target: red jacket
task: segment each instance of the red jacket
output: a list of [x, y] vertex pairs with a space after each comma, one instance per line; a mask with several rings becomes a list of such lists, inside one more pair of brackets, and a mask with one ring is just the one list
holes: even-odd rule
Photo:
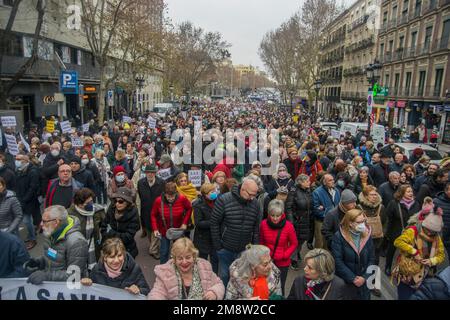
[[318, 173], [321, 171], [323, 171], [323, 168], [318, 160], [313, 164], [315, 165], [312, 165], [310, 173], [307, 172], [307, 170], [306, 165], [308, 164], [304, 160], [300, 169], [299, 174], [304, 174], [309, 176], [311, 184], [315, 182], [316, 180], [317, 173]]
[[[173, 221], [172, 228], [180, 228], [182, 224], [188, 225], [191, 215], [192, 211], [192, 207], [191, 202], [184, 196], [179, 193], [176, 199], [172, 206], [172, 217]], [[155, 201], [151, 213], [151, 222], [152, 230], [158, 230], [164, 238], [167, 230], [170, 226], [170, 208], [168, 203], [164, 200], [164, 215], [166, 223], [167, 229], [164, 226], [162, 218], [161, 207], [161, 202], [162, 196], [159, 196]]]
[[[298, 242], [293, 224], [289, 221], [287, 221], [281, 232], [280, 238], [278, 244], [275, 254], [273, 252], [279, 229], [274, 229], [269, 226], [266, 219], [261, 222], [260, 228], [260, 244], [267, 246], [270, 250], [273, 258], [274, 264], [278, 267], [288, 267], [291, 262], [291, 256], [297, 247], [298, 246]], [[286, 215], [284, 213], [281, 219], [286, 219]]]
[[234, 160], [232, 159], [227, 158], [223, 160], [214, 168], [214, 169], [212, 173], [214, 175], [216, 172], [221, 171], [225, 173], [227, 179], [232, 178], [232, 169], [234, 166]]

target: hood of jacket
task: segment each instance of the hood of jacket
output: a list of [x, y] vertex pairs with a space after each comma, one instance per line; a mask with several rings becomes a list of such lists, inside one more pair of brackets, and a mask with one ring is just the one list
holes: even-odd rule
[[80, 222], [78, 218], [74, 216], [68, 216], [68, 223], [66, 226], [58, 236], [56, 240], [55, 238], [55, 242], [57, 242], [65, 238], [69, 235], [75, 232], [80, 232], [81, 230], [80, 226]]
[[[138, 213], [134, 211], [137, 210], [135, 206], [131, 206], [126, 209], [121, 217], [116, 221], [123, 222], [121, 223], [126, 222], [133, 219], [137, 214]], [[114, 218], [115, 221], [115, 211], [116, 209], [114, 205], [112, 212], [111, 212]]]
[[378, 198], [375, 204], [374, 204], [367, 199], [364, 195], [362, 191], [358, 197], [360, 204], [366, 207], [374, 209], [378, 207], [382, 203], [382, 199], [380, 195], [378, 193]]

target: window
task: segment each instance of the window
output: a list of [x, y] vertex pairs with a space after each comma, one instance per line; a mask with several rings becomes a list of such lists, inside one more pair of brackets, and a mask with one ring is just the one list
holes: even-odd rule
[[443, 26], [443, 30], [442, 34], [441, 41], [440, 49], [447, 48], [450, 37], [450, 19], [448, 19], [444, 22]]
[[[20, 57], [23, 56], [23, 45], [21, 36], [12, 34], [11, 34], [5, 39], [6, 47], [6, 55], [9, 56], [16, 56]], [[0, 29], [0, 36], [3, 36], [3, 33]]]
[[398, 48], [403, 48], [404, 46], [404, 38], [405, 38], [403, 35], [399, 37], [399, 44]]
[[432, 34], [433, 27], [431, 26], [426, 28], [425, 37], [424, 45], [424, 49], [428, 49], [430, 46], [430, 45]]
[[11, 8], [14, 4], [14, 0], [3, 0], [3, 5], [7, 6], [11, 6]]
[[410, 44], [411, 48], [415, 48], [416, 47], [417, 37], [417, 31], [413, 31], [411, 34], [411, 42]]
[[390, 83], [390, 81], [389, 83], [390, 78], [389, 74], [386, 74], [385, 77], [385, 81], [384, 85], [387, 87], [389, 87]]
[[423, 96], [424, 92], [424, 88], [426, 77], [426, 71], [420, 71], [419, 74], [418, 94], [418, 96]]
[[436, 68], [435, 84], [434, 89], [433, 96], [440, 96], [441, 94], [442, 81], [443, 73], [444, 70], [442, 68], [438, 68], [437, 70]]
[[[53, 43], [47, 41], [39, 40], [38, 43], [38, 56], [40, 59], [47, 60], [49, 61], [54, 59], [53, 58], [54, 50]], [[28, 57], [27, 58], [32, 56], [33, 46], [33, 38], [24, 36], [23, 39], [23, 43], [24, 57]]]
[[406, 16], [408, 12], [409, 2], [409, 0], [404, 0], [403, 5], [403, 7], [402, 16]]
[[392, 10], [391, 20], [395, 20], [397, 16], [397, 12], [398, 8], [397, 5], [395, 5]]
[[420, 0], [416, 0], [415, 9], [414, 15], [416, 16], [420, 15], [421, 8], [422, 4], [422, 1]]
[[389, 42], [389, 48], [388, 49], [389, 53], [392, 53], [393, 48], [393, 44], [394, 42], [395, 41], [391, 40]]
[[412, 73], [411, 72], [407, 72], [406, 74], [405, 89], [405, 95], [409, 95], [410, 92], [411, 80]]
[[380, 56], [383, 56], [384, 54], [384, 43], [380, 44]]
[[383, 13], [383, 25], [384, 27], [387, 23], [387, 20], [388, 12], [387, 11]]
[[394, 89], [394, 94], [397, 94], [398, 92], [399, 82], [400, 78], [400, 74], [398, 73], [395, 74]]

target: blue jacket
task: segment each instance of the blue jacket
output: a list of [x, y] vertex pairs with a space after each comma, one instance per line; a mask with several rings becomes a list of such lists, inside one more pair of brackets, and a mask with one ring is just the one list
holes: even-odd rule
[[12, 234], [0, 231], [0, 278], [19, 278], [28, 276], [23, 268], [23, 264], [29, 260], [30, 256], [27, 250], [24, 245], [23, 241], [16, 236]]
[[368, 151], [366, 149], [365, 153], [358, 147], [355, 149], [358, 151], [359, 157], [360, 155], [363, 159], [363, 162], [365, 166], [369, 166], [371, 163], [371, 157]]
[[370, 292], [366, 284], [358, 288], [353, 283], [354, 279], [358, 276], [365, 278], [367, 280], [374, 273], [368, 273], [367, 270], [369, 266], [375, 265], [375, 255], [373, 242], [371, 236], [371, 232], [370, 228], [365, 237], [361, 237], [360, 247], [358, 251], [352, 239], [344, 235], [341, 227], [333, 237], [331, 244], [331, 251], [335, 261], [336, 271], [336, 275], [344, 280], [344, 282], [348, 284], [349, 292], [353, 292], [354, 298], [357, 299], [370, 300]]
[[[333, 200], [331, 194], [323, 187], [325, 186], [320, 186], [313, 192], [312, 197], [313, 213], [316, 218], [320, 220], [323, 220], [330, 210], [331, 210], [339, 204], [340, 200], [340, 192], [335, 187], [336, 193]], [[324, 209], [320, 210], [319, 207], [324, 206]]]
[[450, 300], [450, 267], [446, 267], [441, 273], [439, 273], [436, 277], [426, 278], [416, 292], [411, 296], [410, 300]]

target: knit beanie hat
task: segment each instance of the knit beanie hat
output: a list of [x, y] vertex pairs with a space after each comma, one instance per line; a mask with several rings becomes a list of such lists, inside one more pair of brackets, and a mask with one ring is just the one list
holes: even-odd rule
[[298, 153], [297, 149], [294, 147], [290, 148], [289, 147], [287, 151], [288, 155], [289, 155], [294, 152]]
[[430, 213], [425, 219], [422, 223], [422, 226], [429, 230], [433, 232], [437, 232], [438, 233], [442, 231], [443, 225], [443, 220], [442, 216], [438, 213]]
[[350, 190], [349, 189], [346, 189], [342, 192], [341, 196], [341, 200], [339, 201], [343, 204], [347, 204], [350, 203], [357, 202], [357, 198], [355, 194]]
[[114, 167], [113, 171], [113, 175], [116, 176], [117, 174], [122, 172], [125, 173], [125, 170], [123, 166], [118, 166]]

